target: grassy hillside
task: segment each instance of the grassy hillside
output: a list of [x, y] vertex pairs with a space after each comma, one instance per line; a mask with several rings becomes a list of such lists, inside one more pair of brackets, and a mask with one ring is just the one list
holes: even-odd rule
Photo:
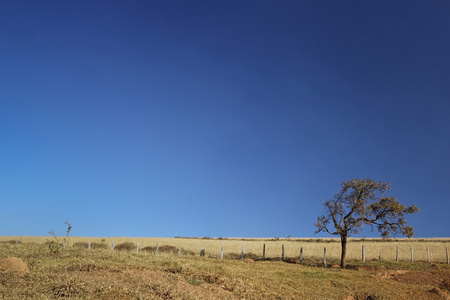
[[[109, 249], [90, 249], [70, 247], [53, 251], [45, 244], [25, 242], [19, 244], [3, 242], [0, 246], [0, 259], [8, 257], [17, 257], [23, 260], [29, 268], [29, 274], [20, 274], [9, 271], [0, 271], [0, 298], [38, 298], [45, 299], [49, 298], [140, 299], [441, 299], [450, 293], [450, 267], [446, 263], [406, 262], [385, 261], [349, 262], [349, 269], [343, 270], [330, 266], [303, 265], [273, 260], [229, 259], [222, 260], [215, 258], [186, 255], [179, 256], [175, 253], [161, 251], [160, 255], [155, 256], [153, 252], [141, 252], [137, 255], [134, 249], [113, 252]], [[81, 242], [73, 239], [73, 243]]]

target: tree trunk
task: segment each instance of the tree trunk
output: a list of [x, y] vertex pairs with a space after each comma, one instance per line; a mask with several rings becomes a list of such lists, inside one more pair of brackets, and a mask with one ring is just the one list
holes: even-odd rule
[[347, 234], [343, 234], [342, 236], [341, 234], [341, 268], [345, 269], [345, 260], [346, 254], [347, 238]]

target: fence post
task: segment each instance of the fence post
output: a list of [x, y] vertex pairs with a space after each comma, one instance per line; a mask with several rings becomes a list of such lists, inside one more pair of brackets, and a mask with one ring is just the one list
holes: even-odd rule
[[379, 260], [381, 260], [382, 254], [381, 247], [379, 247]]
[[396, 249], [396, 261], [398, 262], [399, 247], [397, 244]]
[[63, 245], [63, 249], [65, 249], [66, 243], [64, 241]]
[[111, 251], [114, 251], [114, 242], [112, 242]]
[[222, 242], [221, 253], [221, 260], [223, 260], [223, 256], [224, 246]]
[[200, 256], [202, 256], [203, 252], [203, 246], [201, 243]]
[[326, 246], [324, 249], [324, 266], [326, 266]]
[[155, 254], [157, 257], [158, 255], [159, 247], [159, 243], [157, 243]]
[[284, 261], [285, 251], [284, 244], [282, 244], [282, 261]]
[[365, 262], [365, 247], [366, 246], [362, 245], [362, 262]]
[[244, 257], [244, 243], [242, 243], [242, 248], [241, 259], [245, 258]]
[[178, 257], [179, 256], [181, 256], [181, 250], [182, 248], [180, 244], [179, 251]]
[[19, 243], [18, 239], [17, 241], [16, 239], [16, 245], [15, 243], [16, 247]]
[[429, 247], [427, 247], [427, 261], [430, 262], [430, 258]]
[[91, 246], [91, 242], [89, 242], [88, 245], [88, 250], [90, 250]]
[[414, 261], [413, 256], [413, 247], [412, 246], [410, 247], [411, 251], [411, 262], [413, 262]]
[[449, 256], [448, 247], [446, 247], [446, 252], [447, 264], [449, 264]]
[[265, 258], [265, 242], [263, 245], [263, 261]]
[[300, 252], [300, 264], [303, 264], [303, 247], [301, 247]]
[[137, 243], [136, 254], [140, 253], [139, 252], [139, 243]]

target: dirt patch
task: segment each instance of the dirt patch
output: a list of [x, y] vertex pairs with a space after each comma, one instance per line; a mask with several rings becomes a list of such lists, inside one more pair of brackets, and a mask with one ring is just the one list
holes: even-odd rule
[[385, 279], [391, 279], [396, 281], [413, 285], [429, 286], [433, 288], [429, 291], [440, 296], [446, 299], [450, 299], [450, 279], [447, 272], [441, 270], [419, 271], [393, 270], [388, 271], [380, 272], [374, 275], [374, 276]]
[[404, 274], [408, 272], [409, 271], [403, 270], [391, 270], [389, 271], [380, 272], [376, 274], [375, 275], [375, 276], [380, 278], [387, 279], [394, 279], [399, 280], [398, 274], [399, 275]]
[[431, 269], [436, 270], [440, 270], [441, 269], [438, 264], [432, 264], [431, 267]]
[[441, 286], [444, 280], [448, 278], [448, 272], [438, 271], [410, 271], [402, 274], [398, 274], [394, 279], [401, 282], [409, 284], [421, 285], [436, 286]]
[[204, 278], [200, 276], [189, 276], [185, 274], [167, 272], [156, 270], [125, 270], [118, 272], [113, 272], [106, 270], [94, 270], [88, 273], [77, 271], [70, 273], [71, 278], [82, 278], [82, 282], [77, 285], [82, 286], [84, 290], [104, 298], [121, 296], [128, 297], [132, 295], [132, 291], [138, 291], [144, 295], [166, 299], [239, 299], [231, 292], [226, 290], [220, 285], [210, 283]]
[[346, 268], [347, 269], [361, 271], [377, 271], [384, 270], [384, 267], [373, 265], [363, 265], [365, 266], [357, 265], [347, 265]]
[[10, 258], [1, 259], [0, 262], [0, 271], [9, 271], [18, 273], [23, 274], [27, 274], [29, 273], [29, 269], [25, 262], [19, 258], [13, 257], [8, 257]]
[[341, 268], [341, 266], [336, 264], [334, 266], [333, 264], [331, 268], [337, 269]]
[[439, 296], [444, 299], [450, 299], [450, 298], [446, 292], [437, 287], [433, 288], [433, 289], [429, 291]]
[[447, 277], [443, 279], [440, 285], [440, 288], [446, 290], [448, 292], [450, 292], [450, 277]]

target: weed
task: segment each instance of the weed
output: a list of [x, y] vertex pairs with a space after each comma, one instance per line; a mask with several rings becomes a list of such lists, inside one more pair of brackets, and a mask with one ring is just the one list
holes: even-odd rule
[[68, 221], [67, 219], [64, 223], [67, 226], [66, 235], [63, 239], [64, 244], [68, 246], [69, 246], [70, 235], [69, 235], [72, 228], [72, 226]]
[[52, 228], [48, 233], [52, 236], [53, 240], [51, 241], [47, 240], [46, 244], [52, 255], [59, 255], [62, 248], [67, 245], [68, 247], [70, 237], [69, 235], [72, 228], [72, 226], [67, 220], [63, 223], [67, 225], [67, 228], [66, 235], [63, 239], [63, 243], [60, 242], [54, 230]]
[[188, 277], [188, 280], [189, 284], [197, 286], [201, 285], [204, 281], [195, 277]]

